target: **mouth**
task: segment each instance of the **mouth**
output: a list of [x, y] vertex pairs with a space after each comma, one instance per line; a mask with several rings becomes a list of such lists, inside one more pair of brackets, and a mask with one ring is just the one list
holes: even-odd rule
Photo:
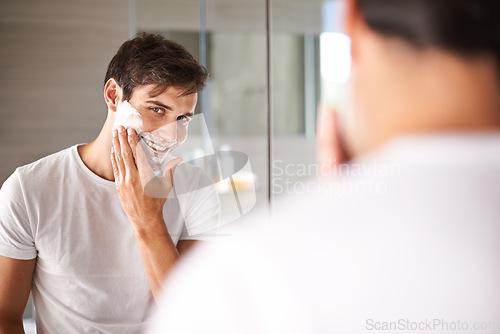
[[139, 135], [140, 139], [143, 139], [147, 146], [153, 150], [154, 152], [163, 153], [167, 151], [177, 144], [177, 140], [171, 141], [169, 141], [159, 137], [155, 136], [150, 133], [143, 133]]

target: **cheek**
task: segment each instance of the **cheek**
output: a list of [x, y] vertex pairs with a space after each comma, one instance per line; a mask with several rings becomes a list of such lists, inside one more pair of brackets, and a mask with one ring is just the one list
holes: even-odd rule
[[178, 124], [177, 133], [177, 139], [179, 143], [183, 143], [187, 138], [188, 126], [188, 124], [182, 125], [183, 124]]
[[154, 131], [158, 128], [157, 122], [155, 122], [147, 117], [143, 117], [142, 120], [143, 123], [142, 128], [141, 130], [145, 132], [150, 132], [150, 133]]
[[152, 133], [157, 135], [161, 137], [165, 136], [167, 137], [171, 135], [174, 130], [175, 126], [175, 121], [171, 122], [168, 122], [164, 119], [158, 117], [154, 116], [147, 117], [143, 116], [143, 122], [142, 131]]

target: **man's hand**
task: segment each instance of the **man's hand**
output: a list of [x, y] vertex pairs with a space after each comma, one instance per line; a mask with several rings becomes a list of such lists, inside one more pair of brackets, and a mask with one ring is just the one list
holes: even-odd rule
[[169, 192], [171, 191], [173, 178], [174, 168], [183, 160], [179, 158], [173, 160], [168, 163], [165, 169], [164, 177], [158, 181], [163, 189], [162, 198], [151, 197], [145, 194], [144, 190], [143, 183], [151, 180], [152, 171], [148, 164], [144, 153], [139, 144], [136, 132], [132, 129], [126, 131], [121, 125], [118, 130], [113, 130], [113, 144], [111, 158], [116, 188], [123, 208], [136, 232], [146, 232], [157, 227], [158, 222], [164, 224], [163, 219], [163, 207]]
[[318, 110], [316, 144], [317, 146], [317, 162], [320, 173], [319, 177], [325, 179], [330, 179], [335, 177], [337, 166], [348, 161], [348, 157], [340, 135], [338, 117], [337, 112], [331, 107], [319, 105]]
[[[163, 209], [168, 193], [172, 189], [173, 170], [183, 159], [174, 159], [167, 164], [164, 174], [166, 181], [164, 182], [167, 189], [165, 197], [161, 198], [150, 197], [144, 193], [141, 179], [151, 181], [149, 171], [150, 169], [142, 149], [138, 144], [138, 139], [134, 130], [125, 131], [122, 126], [117, 130], [113, 131], [113, 144], [111, 159], [116, 187], [122, 206], [134, 229], [137, 243], [150, 284], [153, 295], [157, 299], [163, 281], [178, 259], [180, 254], [169, 233], [163, 217]], [[179, 246], [183, 241], [179, 241]]]

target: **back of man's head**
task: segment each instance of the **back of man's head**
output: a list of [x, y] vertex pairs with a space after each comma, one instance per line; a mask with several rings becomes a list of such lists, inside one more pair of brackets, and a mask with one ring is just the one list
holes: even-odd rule
[[500, 64], [500, 20], [498, 16], [500, 12], [500, 2], [496, 0], [356, 0], [357, 5], [365, 20], [370, 27], [383, 35], [401, 38], [420, 48], [437, 47], [449, 50], [465, 56], [477, 56], [486, 55], [493, 56]]

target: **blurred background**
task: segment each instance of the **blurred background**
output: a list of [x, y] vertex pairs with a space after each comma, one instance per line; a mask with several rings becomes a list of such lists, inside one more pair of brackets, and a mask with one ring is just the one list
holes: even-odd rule
[[[158, 33], [185, 46], [199, 62], [208, 68], [210, 77], [206, 90], [200, 95], [197, 111], [203, 114], [206, 126], [192, 123], [188, 139], [178, 154], [190, 158], [202, 156], [210, 150], [239, 151], [248, 155], [255, 183], [256, 207], [269, 205], [274, 199], [291, 192], [306, 192], [309, 179], [315, 176], [315, 120], [318, 103], [338, 104], [350, 69], [349, 38], [341, 33], [342, 0], [105, 0], [70, 1], [58, 0], [1, 0], [0, 5], [0, 177], [1, 184], [18, 167], [75, 144], [90, 142], [97, 136], [105, 120], [106, 108], [103, 97], [103, 82], [107, 65], [121, 44], [130, 37], [141, 31]], [[29, 307], [25, 317], [33, 316]], [[222, 201], [225, 190], [221, 188]]]

